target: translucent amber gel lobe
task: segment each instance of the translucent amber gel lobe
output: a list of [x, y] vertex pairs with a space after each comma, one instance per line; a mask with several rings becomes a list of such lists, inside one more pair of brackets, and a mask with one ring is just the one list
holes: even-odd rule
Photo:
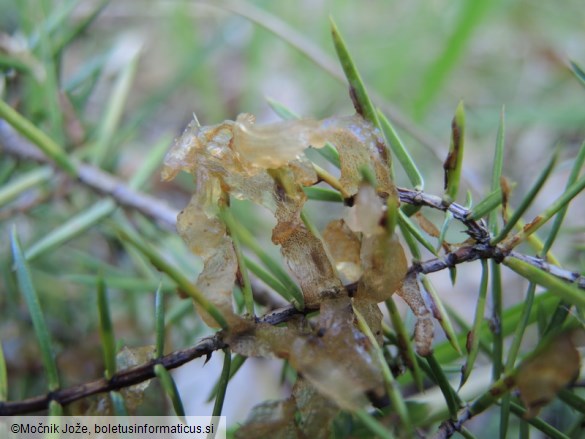
[[[406, 257], [398, 238], [384, 229], [385, 199], [398, 197], [388, 168], [384, 143], [377, 129], [358, 115], [317, 120], [306, 119], [256, 126], [253, 115], [241, 114], [236, 120], [202, 127], [194, 120], [175, 142], [166, 157], [162, 174], [164, 180], [173, 179], [181, 169], [195, 176], [196, 189], [189, 204], [178, 217], [178, 231], [191, 250], [203, 259], [204, 267], [197, 280], [197, 285], [206, 296], [224, 315], [232, 327], [225, 339], [234, 352], [247, 356], [274, 356], [287, 359], [317, 391], [341, 407], [352, 410], [368, 403], [363, 395], [378, 392], [382, 385], [380, 370], [367, 339], [356, 327], [352, 306], [360, 310], [381, 343], [381, 316], [377, 304], [398, 291], [403, 295], [418, 292], [416, 288], [402, 288], [407, 269]], [[232, 289], [236, 280], [237, 262], [232, 240], [219, 216], [221, 207], [228, 202], [230, 196], [251, 201], [270, 209], [277, 222], [272, 232], [272, 241], [280, 246], [284, 261], [301, 288], [306, 306], [322, 309], [320, 317], [309, 326], [303, 319], [290, 321], [284, 328], [258, 324], [241, 325], [242, 319], [233, 312]], [[323, 241], [307, 229], [300, 216], [306, 198], [303, 188], [317, 183], [317, 174], [303, 153], [307, 147], [322, 148], [329, 141], [339, 152], [341, 173], [340, 182], [345, 192], [354, 199], [354, 207], [347, 211], [344, 219], [335, 220], [326, 227]], [[374, 172], [376, 187], [363, 182], [364, 167]], [[358, 285], [354, 298], [348, 297], [345, 287], [349, 283]], [[202, 313], [207, 324], [214, 325], [213, 319]], [[420, 304], [420, 300], [406, 302]]]
[[[362, 177], [362, 168], [367, 167], [374, 170], [378, 183], [377, 192], [385, 197], [396, 195], [385, 161], [380, 155], [382, 140], [377, 129], [359, 115], [327, 118], [321, 121], [306, 119], [255, 126], [253, 115], [241, 113], [235, 121], [226, 121], [217, 125], [200, 127], [196, 120], [191, 122], [181, 137], [176, 140], [166, 157], [162, 175], [164, 180], [173, 179], [180, 170], [193, 174], [197, 186], [191, 202], [178, 218], [178, 231], [193, 252], [203, 258], [205, 270], [199, 275], [198, 285], [210, 300], [225, 313], [232, 314], [230, 284], [235, 279], [236, 269], [233, 246], [224, 226], [218, 218], [219, 207], [229, 194], [241, 199], [247, 199], [271, 209], [278, 222], [273, 232], [273, 242], [280, 245], [283, 256], [289, 268], [301, 285], [307, 306], [318, 305], [323, 297], [337, 296], [344, 288], [320, 240], [307, 230], [300, 218], [301, 211], [306, 200], [302, 187], [316, 183], [318, 177], [302, 153], [309, 146], [320, 148], [330, 141], [339, 150], [341, 169], [341, 184], [349, 195], [357, 194]], [[209, 270], [221, 271], [217, 276]], [[206, 322], [213, 324], [207, 315]]]

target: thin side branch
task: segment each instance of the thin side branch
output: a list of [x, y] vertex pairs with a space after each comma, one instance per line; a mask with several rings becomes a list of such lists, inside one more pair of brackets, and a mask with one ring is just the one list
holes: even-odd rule
[[[156, 364], [161, 364], [168, 370], [177, 368], [195, 359], [205, 356], [209, 357], [213, 352], [227, 347], [222, 338], [222, 333], [218, 332], [213, 336], [203, 338], [193, 347], [173, 352], [159, 359], [155, 359], [139, 366], [120, 371], [115, 374], [108, 380], [103, 378], [87, 383], [60, 390], [43, 395], [19, 401], [0, 402], [0, 416], [11, 416], [47, 410], [51, 401], [55, 401], [65, 406], [75, 401], [97, 394], [129, 387], [148, 380], [155, 377], [154, 368]], [[258, 319], [258, 323], [266, 323], [274, 325], [286, 322], [296, 315], [303, 314], [292, 306], [286, 306], [270, 313]]]
[[9, 402], [0, 402], [0, 416], [9, 416], [37, 412], [47, 409], [51, 401], [55, 401], [64, 406], [81, 399], [100, 393], [126, 388], [145, 381], [155, 377], [154, 366], [161, 363], [167, 370], [173, 369], [202, 356], [209, 356], [215, 351], [226, 347], [218, 333], [215, 336], [204, 338], [191, 348], [176, 351], [158, 359], [152, 360], [139, 366], [120, 371], [114, 375], [108, 380], [104, 378], [65, 389], [61, 389], [47, 394], [19, 401]]
[[456, 432], [460, 432], [466, 422], [473, 416], [468, 407], [460, 415], [457, 420], [452, 420], [450, 419], [443, 422], [440, 426], [438, 430], [433, 437], [433, 439], [447, 439], [451, 437]]
[[413, 264], [408, 271], [423, 274], [427, 274], [454, 267], [464, 262], [469, 262], [480, 259], [493, 259], [501, 262], [503, 257], [517, 259], [536, 267], [560, 279], [569, 283], [573, 283], [581, 289], [585, 289], [585, 276], [576, 272], [572, 272], [546, 262], [539, 258], [522, 254], [517, 252], [511, 252], [507, 255], [503, 255], [499, 248], [482, 244], [478, 244], [461, 247], [455, 251], [438, 258], [431, 259], [424, 262]]
[[508, 256], [515, 258], [538, 268], [554, 276], [567, 282], [576, 284], [580, 289], [585, 289], [585, 276], [581, 275], [580, 273], [567, 271], [555, 265], [549, 263], [540, 258], [512, 251]]
[[470, 219], [471, 214], [470, 210], [456, 203], [447, 203], [440, 197], [422, 192], [398, 187], [397, 189], [399, 196], [401, 202], [417, 206], [424, 206], [451, 213], [455, 219], [461, 222], [466, 226], [468, 235], [480, 242], [483, 242], [490, 239], [489, 233], [483, 221], [477, 221]]
[[[78, 178], [80, 182], [99, 193], [111, 196], [119, 205], [137, 210], [156, 221], [165, 228], [172, 231], [176, 231], [176, 219], [178, 211], [170, 207], [164, 202], [156, 198], [130, 188], [126, 182], [94, 166], [72, 159], [77, 164]], [[46, 164], [51, 162], [35, 145], [20, 135], [5, 121], [0, 118], [0, 146], [3, 152], [17, 158], [24, 159]]]

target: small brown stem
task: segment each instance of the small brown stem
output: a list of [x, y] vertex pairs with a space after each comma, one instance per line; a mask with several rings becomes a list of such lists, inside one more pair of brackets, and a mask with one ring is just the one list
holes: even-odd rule
[[120, 371], [112, 376], [109, 380], [104, 378], [65, 389], [61, 389], [47, 394], [19, 401], [0, 402], [0, 416], [10, 416], [41, 411], [47, 409], [51, 401], [56, 401], [63, 406], [95, 394], [126, 388], [155, 377], [154, 366], [161, 363], [167, 370], [173, 369], [202, 356], [209, 356], [215, 351], [226, 347], [218, 333], [214, 336], [205, 338], [201, 340], [193, 347], [173, 352], [159, 359], [155, 359], [138, 366]]

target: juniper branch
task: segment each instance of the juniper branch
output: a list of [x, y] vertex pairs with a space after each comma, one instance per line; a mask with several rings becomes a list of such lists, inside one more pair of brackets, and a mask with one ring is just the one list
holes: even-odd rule
[[197, 358], [210, 355], [215, 351], [227, 347], [221, 339], [221, 332], [216, 335], [202, 339], [193, 347], [173, 352], [161, 358], [152, 360], [141, 365], [120, 371], [115, 374], [109, 379], [103, 378], [90, 382], [64, 389], [60, 389], [40, 396], [18, 401], [0, 402], [0, 416], [10, 416], [35, 412], [47, 409], [51, 401], [55, 401], [64, 406], [81, 399], [97, 394], [129, 387], [148, 380], [155, 377], [154, 369], [157, 364], [161, 364], [168, 370], [176, 368]]
[[[579, 273], [572, 272], [550, 264], [541, 259], [512, 251], [505, 251], [501, 247], [488, 244], [491, 236], [483, 220], [473, 220], [471, 210], [456, 203], [447, 203], [440, 197], [420, 191], [398, 187], [400, 202], [417, 206], [423, 206], [450, 213], [466, 227], [468, 235], [474, 239], [472, 243], [462, 245], [456, 250], [440, 257], [413, 264], [409, 271], [425, 274], [434, 272], [479, 259], [493, 259], [500, 262], [507, 257], [515, 258], [543, 270], [560, 279], [575, 284], [580, 288], [585, 289], [585, 277]], [[135, 209], [155, 220], [165, 228], [172, 231], [176, 230], [176, 218], [178, 211], [170, 207], [161, 200], [130, 188], [127, 183], [117, 177], [98, 168], [78, 161], [78, 178], [81, 183], [99, 193], [111, 196], [121, 206]], [[17, 133], [4, 120], [0, 119], [0, 145], [6, 153], [18, 158], [31, 160], [42, 163], [50, 163], [49, 159], [37, 149], [35, 145]]]
[[[115, 374], [109, 379], [103, 378], [90, 382], [19, 401], [0, 402], [0, 416], [12, 416], [42, 411], [48, 408], [51, 401], [55, 401], [64, 406], [96, 394], [117, 390], [141, 383], [155, 377], [154, 369], [157, 364], [161, 364], [168, 370], [177, 368], [195, 359], [205, 356], [209, 357], [214, 352], [228, 346], [222, 340], [223, 333], [219, 332], [212, 336], [203, 338], [193, 347], [173, 352], [159, 359], [153, 359], [141, 365], [120, 371]], [[292, 306], [286, 306], [257, 319], [258, 323], [267, 323], [273, 325], [283, 323], [302, 313]]]
[[18, 401], [0, 402], [0, 416], [12, 416], [21, 414], [37, 412], [48, 408], [51, 401], [55, 401], [64, 406], [78, 400], [100, 393], [123, 389], [148, 380], [155, 377], [154, 368], [157, 364], [162, 364], [167, 370], [174, 369], [197, 358], [210, 355], [214, 352], [226, 346], [219, 333], [211, 337], [202, 338], [195, 346], [173, 352], [161, 358], [152, 360], [138, 366], [119, 371], [109, 379], [104, 378], [64, 389], [60, 389], [43, 395]]

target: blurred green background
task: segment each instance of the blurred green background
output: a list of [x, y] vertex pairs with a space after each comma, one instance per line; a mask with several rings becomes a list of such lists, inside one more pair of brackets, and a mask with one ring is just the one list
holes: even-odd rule
[[[177, 134], [195, 112], [203, 124], [213, 124], [244, 111], [256, 114], [260, 122], [276, 120], [264, 98], [273, 98], [303, 116], [319, 118], [353, 112], [344, 84], [306, 58], [306, 52], [315, 53], [322, 63], [338, 70], [330, 37], [328, 16], [334, 17], [344, 35], [365, 80], [382, 108], [394, 107], [404, 118], [415, 122], [417, 133], [433, 145], [422, 145], [416, 140], [410, 141], [408, 131], [401, 131], [416, 158], [426, 158], [426, 147], [433, 146], [440, 155], [448, 144], [450, 120], [459, 99], [464, 99], [469, 117], [470, 153], [491, 152], [501, 105], [506, 104], [510, 152], [520, 155], [526, 148], [536, 152], [522, 158], [524, 163], [542, 159], [541, 154], [559, 139], [571, 143], [578, 138], [584, 123], [582, 91], [567, 67], [569, 58], [585, 64], [585, 13], [579, 0], [556, 2], [506, 1], [368, 1], [360, 4], [348, 1], [253, 2], [141, 1], [110, 1], [92, 24], [63, 51], [60, 64], [53, 73], [65, 89], [80, 93], [83, 86], [75, 83], [90, 68], [103, 70], [83, 111], [83, 120], [89, 139], [110, 95], [117, 73], [135, 57], [139, 57], [123, 111], [120, 141], [111, 148], [149, 146], [164, 134]], [[71, 2], [47, 1], [14, 2], [2, 0], [1, 26], [8, 33], [43, 35], [38, 24], [68, 7]], [[90, 14], [99, 2], [77, 1], [70, 18], [74, 22]], [[33, 110], [49, 112], [46, 101]], [[472, 173], [484, 177], [485, 167], [481, 166]], [[302, 47], [299, 51], [286, 42], [287, 38]], [[510, 160], [505, 171], [513, 172], [515, 162]], [[430, 159], [420, 161], [437, 167]]]
[[[322, 63], [337, 69], [329, 32], [329, 15], [335, 18], [371, 91], [378, 97], [375, 103], [383, 108], [394, 107], [405, 118], [415, 121], [416, 131], [429, 145], [410, 139], [407, 131], [400, 131], [417, 159], [435, 169], [437, 163], [426, 154], [429, 146], [440, 154], [448, 144], [450, 120], [459, 99], [464, 99], [468, 109], [469, 154], [480, 154], [481, 163], [490, 156], [501, 105], [506, 104], [510, 160], [506, 163], [506, 176], [514, 172], [517, 159], [528, 165], [539, 162], [558, 139], [571, 144], [578, 138], [584, 123], [582, 92], [567, 67], [568, 58], [585, 64], [585, 13], [581, 1], [494, 1], [380, 1], [220, 2], [123, 0], [109, 3], [92, 24], [63, 51], [60, 65], [49, 76], [56, 75], [64, 89], [82, 94], [84, 85], [74, 83], [90, 69], [101, 70], [97, 83], [84, 107], [82, 121], [89, 139], [112, 91], [116, 76], [133, 57], [139, 57], [122, 115], [122, 128], [111, 147], [130, 152], [154, 143], [162, 134], [176, 135], [195, 112], [203, 124], [213, 124], [246, 111], [257, 115], [259, 121], [275, 120], [264, 97], [276, 99], [303, 116], [319, 118], [352, 112], [345, 85], [309, 60], [303, 52], [315, 53]], [[2, 1], [1, 26], [8, 34], [43, 35], [39, 23], [66, 10], [72, 1]], [[77, 1], [71, 19], [74, 23], [91, 13], [99, 2]], [[481, 189], [486, 167], [478, 166], [469, 171]], [[44, 96], [49, 102], [37, 102], [32, 114], [48, 112], [51, 96]], [[302, 50], [291, 47], [286, 38], [300, 45]]]

